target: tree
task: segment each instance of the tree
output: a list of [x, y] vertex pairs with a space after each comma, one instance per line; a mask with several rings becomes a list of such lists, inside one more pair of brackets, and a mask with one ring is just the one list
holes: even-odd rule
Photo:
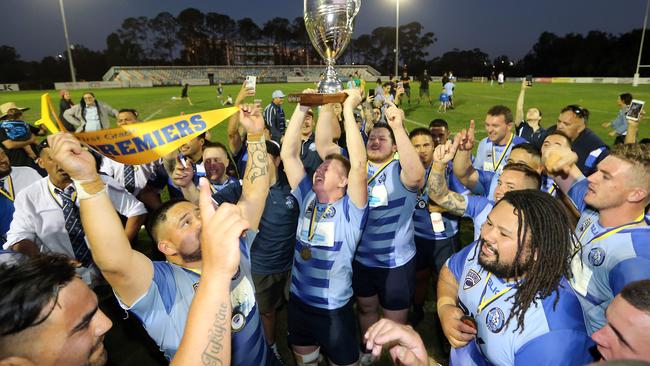
[[183, 46], [181, 53], [181, 57], [186, 63], [195, 65], [207, 63], [208, 59], [207, 55], [206, 42], [208, 38], [205, 23], [205, 16], [200, 10], [193, 8], [187, 8], [179, 13], [177, 20], [179, 25], [179, 29], [177, 34], [179, 39]]
[[292, 37], [289, 19], [277, 17], [268, 21], [264, 24], [262, 32], [268, 38], [272, 40], [275, 44], [280, 46], [280, 52], [276, 53], [275, 62], [277, 64], [287, 64], [286, 59], [289, 53], [287, 45]]
[[240, 39], [244, 41], [251, 41], [260, 40], [262, 32], [258, 25], [250, 18], [244, 18], [237, 21], [238, 31]]
[[178, 22], [174, 16], [168, 12], [162, 12], [152, 19], [148, 23], [149, 30], [150, 28], [153, 44], [153, 54], [158, 58], [167, 60], [170, 64], [174, 64], [176, 50], [179, 42], [177, 36], [179, 26]]
[[127, 59], [136, 59], [141, 66], [143, 63], [144, 55], [149, 53], [151, 47], [150, 47], [148, 39], [148, 21], [147, 17], [142, 16], [137, 18], [131, 17], [124, 20], [120, 29], [118, 29], [117, 33], [122, 43], [131, 45], [128, 49], [131, 54], [127, 55]]

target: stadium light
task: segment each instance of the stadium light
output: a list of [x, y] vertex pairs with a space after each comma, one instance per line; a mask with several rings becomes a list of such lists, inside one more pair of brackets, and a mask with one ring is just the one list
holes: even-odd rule
[[72, 82], [75, 83], [76, 79], [75, 71], [73, 62], [71, 48], [68, 33], [66, 20], [64, 11], [63, 0], [59, 0], [60, 11], [63, 24], [65, 38], [68, 56], [69, 65], [71, 76]]
[[641, 61], [641, 57], [643, 48], [648, 15], [648, 10], [650, 6], [650, 0], [647, 0], [645, 12], [643, 28], [641, 38], [637, 63], [636, 69], [633, 80], [633, 85], [634, 87], [638, 86], [640, 74], [639, 75], [639, 70], [640, 66], [647, 67], [650, 65], [640, 65]]
[[396, 4], [396, 35], [395, 56], [395, 76], [396, 78], [400, 75], [399, 70], [399, 6], [400, 0], [395, 0]]

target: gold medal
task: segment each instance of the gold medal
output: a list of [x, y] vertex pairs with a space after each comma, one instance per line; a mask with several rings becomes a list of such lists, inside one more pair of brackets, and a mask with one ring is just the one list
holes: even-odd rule
[[312, 253], [310, 248], [308, 247], [303, 247], [301, 250], [300, 254], [302, 259], [306, 261], [311, 259], [312, 257]]

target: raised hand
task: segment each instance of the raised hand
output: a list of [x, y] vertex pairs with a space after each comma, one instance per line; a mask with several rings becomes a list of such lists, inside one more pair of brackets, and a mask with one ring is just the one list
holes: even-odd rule
[[184, 163], [188, 166], [185, 166], [179, 155], [176, 155], [176, 162], [174, 170], [172, 173], [171, 178], [174, 184], [179, 187], [183, 188], [187, 187], [191, 184], [193, 184], [194, 171], [191, 163]]
[[552, 175], [561, 175], [565, 176], [569, 174], [572, 166], [578, 162], [578, 158], [577, 154], [567, 147], [552, 147], [547, 149], [546, 149], [542, 157], [542, 162], [546, 170], [546, 172]]
[[436, 147], [434, 151], [433, 157], [434, 161], [438, 162], [445, 165], [454, 158], [460, 142], [460, 138], [457, 134], [453, 141], [448, 140], [445, 144], [441, 144]]
[[395, 365], [414, 366], [425, 366], [429, 365], [429, 360], [426, 349], [418, 333], [410, 326], [399, 324], [387, 319], [381, 319], [370, 327], [364, 336], [366, 347], [375, 357], [379, 357], [383, 347], [388, 347], [392, 359]]
[[247, 82], [244, 82], [241, 87], [235, 100], [235, 105], [237, 106], [241, 104], [244, 100], [247, 97], [251, 97], [255, 96], [255, 92], [256, 92], [254, 88], [248, 88], [247, 86]]
[[203, 273], [222, 273], [232, 277], [237, 271], [240, 260], [239, 237], [249, 228], [250, 224], [242, 215], [240, 208], [235, 205], [224, 203], [215, 209], [211, 195], [208, 179], [200, 178], [200, 193], [199, 204], [202, 228], [201, 233], [202, 267]]
[[456, 136], [460, 136], [459, 144], [458, 146], [459, 150], [464, 151], [472, 151], [475, 141], [475, 123], [473, 119], [470, 122], [469, 128], [461, 130]]
[[262, 134], [265, 126], [260, 107], [255, 105], [245, 104], [240, 107], [239, 117], [240, 123], [246, 130], [250, 134]]
[[347, 90], [342, 91], [348, 95], [348, 96], [345, 101], [344, 100], [343, 107], [344, 111], [353, 111], [362, 101], [362, 97], [359, 89], [345, 89]]
[[47, 140], [51, 150], [50, 156], [72, 179], [79, 180], [91, 180], [97, 177], [97, 174], [94, 157], [86, 148], [82, 147], [80, 142], [72, 135], [68, 133], [58, 133], [53, 135], [48, 136]]
[[395, 131], [399, 128], [403, 128], [403, 125], [405, 117], [403, 110], [397, 108], [394, 104], [390, 103], [388, 108], [385, 110], [385, 114], [387, 122], [391, 128]]
[[444, 333], [453, 348], [459, 348], [464, 346], [475, 337], [477, 332], [476, 329], [468, 325], [461, 321], [461, 318], [464, 314], [462, 310], [457, 306], [448, 304], [440, 307], [439, 306], [438, 313]]

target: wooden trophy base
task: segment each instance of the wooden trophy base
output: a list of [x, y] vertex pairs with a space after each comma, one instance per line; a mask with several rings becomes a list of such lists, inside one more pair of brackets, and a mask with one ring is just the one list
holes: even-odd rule
[[336, 93], [332, 94], [318, 93], [298, 93], [294, 94], [289, 94], [287, 98], [288, 101], [294, 103], [299, 103], [305, 106], [318, 106], [327, 104], [332, 103], [343, 103], [347, 97], [347, 93]]

